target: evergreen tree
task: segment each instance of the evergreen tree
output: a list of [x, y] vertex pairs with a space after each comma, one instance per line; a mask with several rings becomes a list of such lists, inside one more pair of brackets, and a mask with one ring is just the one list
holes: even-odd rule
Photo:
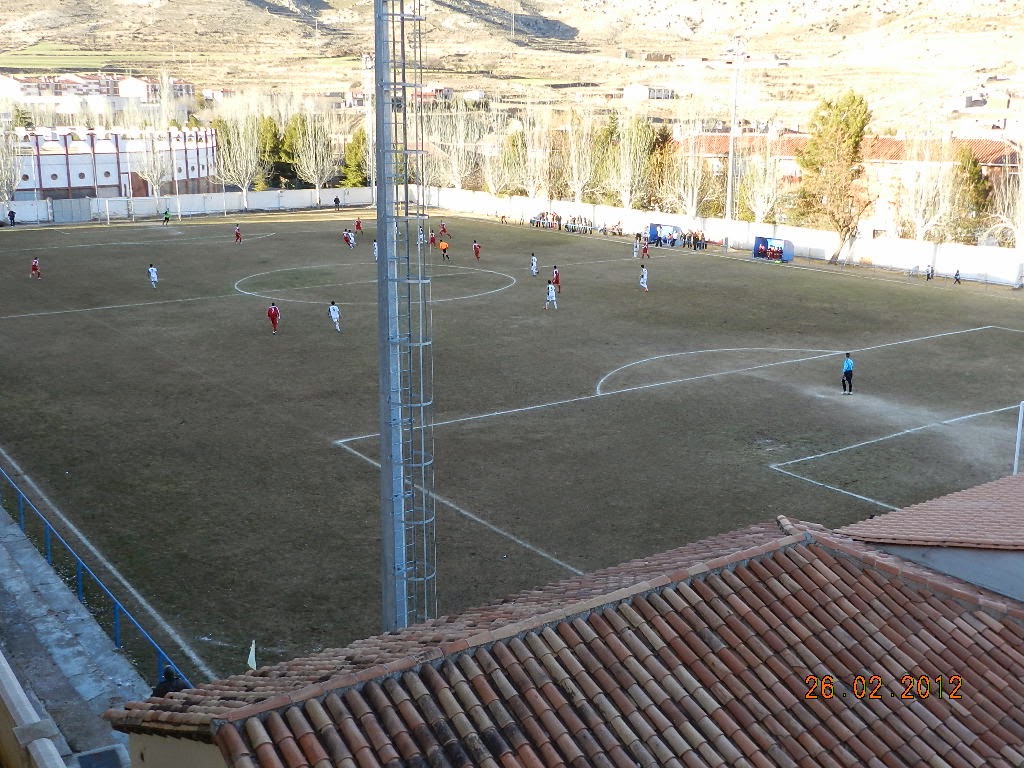
[[954, 173], [954, 200], [950, 223], [950, 239], [960, 243], [976, 244], [978, 235], [990, 210], [993, 193], [991, 181], [983, 174], [981, 164], [968, 147], [963, 147], [958, 153], [956, 167]]
[[264, 115], [257, 118], [259, 159], [269, 170], [267, 177], [257, 182], [257, 189], [264, 189], [268, 187], [277, 187], [281, 185], [281, 134], [277, 123], [273, 117]]
[[364, 187], [368, 184], [367, 163], [368, 139], [364, 128], [360, 127], [353, 134], [345, 149], [342, 173], [342, 187]]
[[797, 200], [797, 217], [810, 226], [828, 226], [839, 234], [839, 244], [829, 261], [836, 264], [842, 250], [854, 237], [861, 217], [870, 203], [861, 180], [863, 173], [861, 146], [872, 115], [864, 98], [850, 91], [835, 101], [822, 100], [811, 121], [809, 140], [797, 159], [803, 173]]
[[20, 127], [32, 130], [35, 126], [31, 112], [19, 105], [15, 105], [13, 109], [12, 123], [12, 127]]

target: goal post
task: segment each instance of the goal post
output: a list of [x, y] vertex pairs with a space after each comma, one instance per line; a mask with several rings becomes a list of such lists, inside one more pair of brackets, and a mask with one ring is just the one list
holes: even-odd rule
[[1013, 475], [1019, 474], [1019, 463], [1022, 438], [1022, 429], [1024, 429], [1024, 401], [1020, 402], [1018, 410], [1018, 419], [1014, 452], [1013, 463]]

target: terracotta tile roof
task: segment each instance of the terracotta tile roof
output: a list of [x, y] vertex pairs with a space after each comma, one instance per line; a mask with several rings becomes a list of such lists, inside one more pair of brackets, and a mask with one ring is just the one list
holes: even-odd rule
[[1008, 550], [1024, 550], [1024, 474], [1008, 477], [840, 528], [838, 532], [862, 541], [883, 544], [978, 548]]
[[167, 698], [128, 703], [124, 710], [110, 710], [105, 715], [118, 730], [156, 732], [210, 741], [212, 720], [231, 711], [269, 700], [287, 701], [287, 697], [310, 686], [328, 686], [358, 674], [372, 679], [383, 668], [401, 669], [466, 648], [495, 629], [532, 625], [547, 614], [564, 615], [567, 606], [579, 606], [581, 612], [656, 579], [737, 550], [767, 544], [780, 537], [779, 525], [773, 521], [692, 543], [676, 549], [513, 595], [499, 602], [421, 624], [399, 632], [360, 640], [342, 649], [327, 649], [317, 654], [201, 685], [193, 690], [170, 694]]
[[[606, 594], [583, 577], [561, 608], [552, 607], [557, 589], [537, 590], [532, 620], [516, 610], [505, 622], [491, 620], [484, 609], [444, 621], [463, 628], [458, 642], [437, 622], [349, 646], [350, 659], [334, 654], [347, 669], [337, 676], [245, 706], [229, 680], [204, 687], [207, 701], [225, 691], [211, 730], [230, 768], [330, 766], [580, 766], [1024, 766], [1024, 606], [814, 526], [780, 519], [778, 528], [746, 529], [736, 541], [747, 546], [729, 556], [704, 542], [707, 551], [659, 557], [661, 573], [639, 560], [637, 578], [626, 578], [625, 568], [604, 570]], [[168, 700], [149, 702], [140, 729], [159, 733]], [[112, 718], [122, 730], [131, 730], [131, 708]], [[308, 659], [293, 661], [295, 677], [308, 680]], [[411, 655], [397, 659], [396, 641]]]

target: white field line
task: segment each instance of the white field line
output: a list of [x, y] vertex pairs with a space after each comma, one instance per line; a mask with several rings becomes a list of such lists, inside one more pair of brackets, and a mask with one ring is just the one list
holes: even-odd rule
[[1019, 409], [1020, 403], [1008, 406], [959, 416], [922, 425], [872, 439], [856, 443], [832, 450], [769, 465], [770, 469], [814, 485], [844, 494], [889, 510], [895, 510], [899, 508], [877, 500], [831, 485], [817, 481], [783, 468], [796, 464], [812, 461], [909, 435], [926, 430], [949, 425], [975, 418]]
[[797, 479], [821, 488], [837, 492], [880, 507], [892, 511], [898, 510], [899, 508], [869, 497], [849, 491], [839, 487], [820, 482], [779, 467], [782, 465], [770, 465], [770, 468], [780, 473]]
[[[314, 265], [278, 269], [246, 276], [236, 281], [233, 288], [241, 294], [270, 300], [294, 303], [321, 304], [323, 300], [309, 300], [285, 298], [274, 295], [277, 291], [306, 290], [314, 288], [364, 284], [369, 285], [377, 285], [377, 280], [323, 285], [270, 289], [268, 294], [245, 290], [239, 286], [247, 280], [282, 272], [333, 267], [364, 266], [375, 262], [358, 262]], [[471, 299], [498, 293], [514, 286], [519, 281], [511, 275], [493, 270], [461, 265], [438, 265], [447, 268], [455, 268], [468, 271], [461, 273], [453, 273], [444, 277], [454, 277], [465, 276], [469, 273], [480, 272], [498, 275], [507, 279], [508, 283], [497, 288], [474, 294], [441, 299], [430, 299], [432, 304]], [[376, 306], [377, 300], [364, 302], [340, 302], [344, 306], [367, 305]], [[439, 275], [434, 274], [430, 279], [435, 280]]]
[[20, 477], [32, 492], [49, 510], [74, 536], [98, 563], [105, 569], [154, 621], [160, 628], [185, 654], [210, 681], [218, 677], [191, 646], [152, 606], [131, 584], [120, 572], [42, 490], [5, 449], [0, 446], [0, 456]]
[[[565, 570], [576, 575], [582, 575], [583, 571], [559, 559], [553, 555], [501, 528], [473, 513], [461, 507], [449, 499], [417, 486], [418, 491], [425, 492], [436, 502], [450, 509], [459, 515], [477, 524]], [[341, 447], [353, 455], [367, 462], [376, 468], [380, 469], [380, 463], [352, 447], [347, 443], [355, 438], [350, 438], [344, 441], [336, 441], [335, 444]]]
[[233, 298], [241, 294], [234, 293], [210, 296], [162, 300], [135, 303], [71, 309], [43, 311], [37, 312], [0, 316], [0, 320], [50, 316], [66, 314], [144, 307], [148, 306], [210, 300], [216, 299]]
[[[716, 350], [700, 350], [656, 356], [633, 362], [615, 369], [602, 377], [595, 387], [595, 394], [582, 396], [435, 422], [434, 427], [446, 426], [533, 411], [657, 387], [746, 372], [765, 368], [826, 358], [839, 353], [831, 352], [737, 369], [648, 384], [606, 392], [601, 391], [604, 382], [611, 376], [629, 367], [650, 361], [678, 355], [718, 352], [752, 351], [772, 351], [774, 348], [728, 348]], [[897, 509], [883, 502], [805, 477], [783, 467], [838, 453], [943, 424], [950, 424], [978, 416], [996, 413], [1018, 407], [1014, 406], [959, 417], [918, 427], [820, 454], [769, 465], [771, 469], [808, 483], [852, 497], [890, 510]], [[946, 332], [870, 346], [852, 350], [857, 352], [880, 349], [996, 328], [996, 326], [982, 326], [963, 330]], [[379, 464], [352, 448], [348, 443], [380, 437], [379, 433], [369, 433], [336, 440], [333, 443], [368, 461], [379, 468]], [[507, 534], [445, 498], [442, 502], [468, 519], [474, 520], [502, 535]], [[776, 351], [802, 351], [794, 349], [779, 349]]]
[[[93, 243], [80, 243], [55, 246], [48, 246], [25, 248], [17, 248], [5, 249], [6, 254], [25, 253], [36, 251], [46, 251], [97, 248], [103, 248], [115, 246], [151, 246], [160, 244], [160, 241], [151, 240], [149, 241], [128, 241]], [[227, 237], [223, 236], [212, 237], [177, 238], [172, 242], [176, 244], [193, 242], [194, 243], [228, 241]], [[275, 236], [277, 233], [259, 233], [245, 236], [245, 240], [257, 240]]]
[[[501, 410], [435, 422], [433, 426], [438, 427], [527, 412], [576, 403], [609, 396], [634, 392], [673, 384], [684, 383], [719, 376], [723, 376], [771, 367], [804, 362], [828, 357], [842, 353], [832, 352], [729, 370], [646, 384], [604, 392], [599, 390], [602, 384], [610, 375], [633, 365], [674, 355], [736, 351], [735, 349], [725, 348], [679, 353], [655, 356], [621, 366], [606, 374], [599, 381], [594, 394], [584, 395], [531, 405]], [[852, 349], [851, 352], [873, 350], [905, 344], [989, 329], [994, 326], [984, 326], [956, 331], [947, 332], [871, 346], [860, 349]], [[348, 442], [379, 437], [379, 433], [369, 433], [335, 440], [334, 445], [341, 445]], [[773, 348], [754, 348], [760, 351], [771, 351]]]
[[1019, 409], [1019, 402], [1009, 406], [969, 414], [933, 422], [872, 439], [852, 444], [833, 450], [769, 465], [773, 469], [822, 458], [908, 435], [925, 430], [956, 423], [962, 421], [1012, 410]]
[[[664, 354], [638, 360], [619, 367], [606, 374], [598, 382], [595, 388], [595, 394], [599, 395], [608, 394], [614, 394], [675, 383], [681, 383], [714, 376], [742, 372], [791, 363], [818, 359], [841, 353], [835, 350], [820, 350], [773, 348], [719, 348], [721, 349], [699, 350]], [[704, 374], [692, 377], [670, 380], [651, 384], [639, 385], [635, 387], [612, 390], [606, 393], [602, 391], [603, 386], [607, 379], [628, 368], [661, 359], [672, 357], [724, 352], [751, 352], [753, 351], [798, 352], [818, 352], [822, 353], [813, 356], [791, 360], [780, 361], [726, 371]]]

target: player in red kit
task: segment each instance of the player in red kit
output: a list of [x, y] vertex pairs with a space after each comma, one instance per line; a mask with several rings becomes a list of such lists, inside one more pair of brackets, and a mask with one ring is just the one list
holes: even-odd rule
[[32, 260], [30, 271], [30, 278], [37, 278], [41, 279], [42, 275], [40, 270], [38, 257]]
[[475, 258], [478, 262], [480, 258], [481, 246], [475, 239], [473, 242], [473, 254]]
[[362, 225], [361, 219], [355, 219], [354, 227], [356, 234], [361, 234], [363, 230]]
[[641, 248], [640, 259], [649, 258], [649, 249], [648, 245], [645, 241]]
[[234, 243], [242, 243], [242, 234], [240, 229], [240, 225], [236, 225], [234, 232]]
[[429, 248], [432, 249], [437, 246], [437, 238], [432, 228], [429, 233]]
[[557, 266], [553, 266], [553, 274], [551, 282], [556, 288], [558, 293], [562, 292], [561, 291], [560, 276], [560, 272]]
[[278, 331], [278, 324], [280, 317], [280, 311], [276, 304], [273, 301], [267, 310], [267, 315], [272, 327], [272, 333], [276, 335]]
[[445, 222], [441, 221], [438, 234], [441, 236], [448, 236], [449, 234], [448, 230], [447, 230]]

